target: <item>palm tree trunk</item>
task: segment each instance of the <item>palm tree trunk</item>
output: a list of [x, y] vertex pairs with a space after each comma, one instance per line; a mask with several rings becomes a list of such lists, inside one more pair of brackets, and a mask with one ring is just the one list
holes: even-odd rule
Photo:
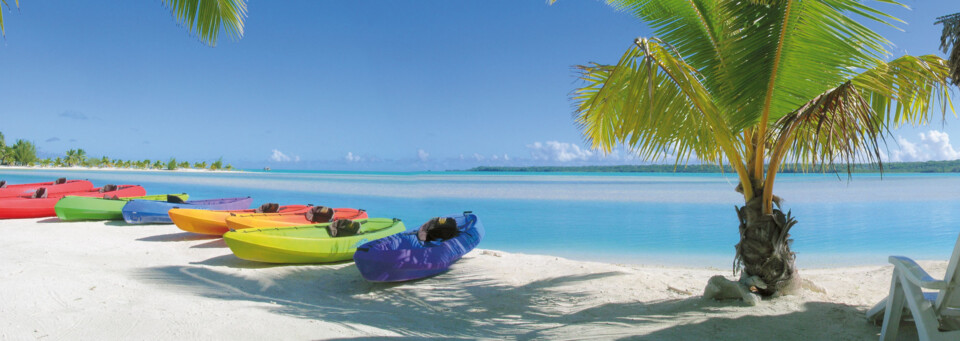
[[762, 284], [755, 285], [749, 289], [763, 296], [778, 296], [782, 294], [788, 294], [799, 288], [800, 278], [795, 265], [795, 254], [789, 249], [792, 241], [789, 237], [789, 229], [798, 222], [791, 216], [789, 212], [785, 215], [780, 209], [773, 209], [773, 213], [768, 215], [762, 214], [762, 195], [758, 194], [743, 206], [736, 209], [739, 220], [740, 241], [736, 246], [736, 254], [734, 268], [735, 273], [742, 268], [742, 276], [758, 278]]

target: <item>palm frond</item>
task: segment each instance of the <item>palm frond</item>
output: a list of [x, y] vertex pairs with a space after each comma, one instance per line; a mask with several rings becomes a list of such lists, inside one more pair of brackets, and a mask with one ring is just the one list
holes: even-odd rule
[[843, 163], [847, 168], [848, 174], [852, 173], [852, 165], [856, 163], [876, 163], [882, 165], [880, 144], [883, 142], [889, 126], [883, 114], [876, 112], [851, 80], [816, 97], [798, 109], [782, 117], [775, 123], [771, 133], [774, 146], [767, 178], [770, 183], [783, 158], [788, 155], [793, 158], [794, 166], [805, 167], [819, 165], [823, 170], [837, 162]]
[[731, 97], [731, 105], [738, 117], [731, 117], [730, 122], [738, 122], [767, 124], [792, 111], [818, 95], [852, 77], [856, 70], [870, 69], [889, 54], [884, 47], [891, 43], [856, 20], [854, 16], [891, 25], [898, 20], [863, 4], [858, 0], [833, 0], [813, 1], [781, 0], [752, 5], [735, 1], [723, 1], [718, 8], [726, 16], [737, 22], [729, 31], [724, 33], [724, 39], [730, 40], [726, 58], [737, 72], [726, 73], [733, 78], [729, 83], [734, 85], [718, 97]]
[[[9, 10], [9, 3], [5, 0], [0, 0], [0, 36], [5, 36], [5, 30], [3, 18], [3, 11], [4, 7], [8, 8]], [[15, 0], [14, 2], [16, 7], [19, 8], [19, 0]]]
[[943, 52], [948, 54], [948, 58], [950, 67], [950, 76], [952, 84], [960, 87], [960, 13], [956, 13], [948, 16], [940, 17], [936, 23], [943, 24], [940, 47]]
[[676, 0], [672, 1], [650, 0], [606, 0], [610, 5], [618, 10], [632, 13], [654, 29], [654, 35], [665, 41], [669, 41], [672, 47], [678, 51], [685, 61], [704, 76], [702, 81], [707, 88], [714, 92], [720, 85], [718, 82], [726, 79], [716, 74], [730, 69], [723, 66], [726, 62], [721, 53], [723, 41], [720, 36], [728, 22], [716, 8], [718, 2], [711, 0]]
[[948, 107], [954, 112], [950, 98], [948, 81], [949, 69], [946, 61], [936, 55], [914, 56], [907, 55], [886, 63], [881, 63], [873, 68], [863, 72], [852, 79], [853, 84], [859, 89], [874, 111], [884, 115], [884, 119], [895, 127], [905, 124], [924, 124], [929, 123], [934, 104], [940, 104], [941, 117], [946, 115]]
[[179, 24], [186, 26], [188, 30], [196, 34], [202, 42], [211, 46], [215, 46], [221, 29], [234, 40], [243, 37], [244, 20], [247, 8], [245, 0], [163, 0], [164, 4], [169, 8]]
[[682, 59], [677, 51], [655, 38], [650, 40], [639, 38], [615, 66], [594, 64], [579, 67], [585, 86], [576, 90], [572, 96], [576, 106], [575, 118], [590, 146], [608, 152], [622, 144], [628, 145], [642, 159], [655, 161], [662, 157], [664, 151], [673, 151], [676, 164], [686, 163], [693, 157], [708, 162], [721, 163], [724, 159], [732, 164], [740, 176], [744, 177], [741, 144], [725, 121], [712, 96], [702, 83], [700, 74]]

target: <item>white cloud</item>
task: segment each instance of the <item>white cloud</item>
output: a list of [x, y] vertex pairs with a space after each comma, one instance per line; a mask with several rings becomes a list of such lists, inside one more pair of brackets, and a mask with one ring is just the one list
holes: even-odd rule
[[358, 155], [354, 155], [352, 152], [348, 152], [346, 156], [344, 157], [347, 162], [358, 162], [363, 161], [363, 158]]
[[474, 153], [473, 156], [473, 158], [477, 161], [482, 161], [486, 158], [484, 156], [478, 153]]
[[570, 143], [564, 143], [556, 141], [548, 141], [544, 143], [538, 142], [527, 145], [532, 159], [542, 161], [555, 161], [559, 162], [580, 161], [586, 161], [598, 154], [588, 149], [582, 149], [578, 146]]
[[291, 157], [287, 155], [276, 149], [273, 149], [272, 152], [270, 159], [271, 160], [275, 162], [291, 162], [289, 161], [299, 162], [301, 157], [297, 156]]
[[508, 161], [510, 160], [510, 157], [506, 154], [503, 155], [503, 160]]
[[897, 138], [899, 149], [889, 151], [890, 161], [899, 162], [940, 160], [953, 160], [960, 159], [960, 151], [957, 151], [950, 143], [948, 133], [934, 130], [931, 130], [926, 133], [920, 133], [920, 142], [912, 142], [901, 136]]
[[417, 154], [418, 159], [422, 162], [428, 161], [427, 160], [429, 156], [429, 153], [428, 153], [422, 149], [418, 149]]

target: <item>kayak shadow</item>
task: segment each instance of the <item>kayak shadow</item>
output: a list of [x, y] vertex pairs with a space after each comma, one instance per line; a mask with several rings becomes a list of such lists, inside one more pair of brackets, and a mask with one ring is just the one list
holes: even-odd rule
[[52, 218], [43, 219], [36, 222], [38, 223], [58, 223], [62, 222], [59, 218], [55, 217], [50, 217]]
[[173, 242], [186, 241], [205, 240], [209, 239], [220, 238], [220, 237], [208, 235], [199, 234], [187, 232], [179, 232], [181, 233], [176, 233], [157, 235], [141, 238], [137, 239], [137, 241], [158, 242]]
[[267, 268], [290, 267], [321, 266], [333, 266], [353, 263], [353, 260], [332, 263], [312, 264], [282, 264], [259, 262], [241, 259], [232, 254], [228, 254], [210, 258], [199, 262], [192, 262], [189, 264], [224, 267], [242, 269], [256, 269]]
[[[226, 248], [227, 246], [225, 242], [222, 238], [217, 238], [217, 239], [204, 243], [192, 246], [189, 248]], [[217, 237], [215, 236], [210, 236], [213, 237]]]

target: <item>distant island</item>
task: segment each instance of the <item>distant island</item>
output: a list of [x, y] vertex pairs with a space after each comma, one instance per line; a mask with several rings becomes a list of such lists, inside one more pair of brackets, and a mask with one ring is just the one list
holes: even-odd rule
[[[465, 171], [478, 172], [590, 172], [613, 173], [719, 173], [734, 173], [733, 169], [729, 166], [721, 167], [714, 165], [699, 164], [695, 165], [678, 166], [670, 165], [626, 165], [604, 166], [541, 166], [519, 167], [503, 167], [483, 166], [471, 168]], [[898, 162], [883, 163], [883, 173], [960, 173], [960, 160], [952, 160], [950, 161]], [[822, 168], [819, 165], [815, 167], [808, 167], [807, 172], [847, 173], [846, 166], [837, 165], [832, 167]], [[851, 173], [879, 173], [880, 169], [877, 165], [857, 164], [851, 167]], [[781, 169], [781, 173], [804, 173], [802, 168], [785, 167]]]

